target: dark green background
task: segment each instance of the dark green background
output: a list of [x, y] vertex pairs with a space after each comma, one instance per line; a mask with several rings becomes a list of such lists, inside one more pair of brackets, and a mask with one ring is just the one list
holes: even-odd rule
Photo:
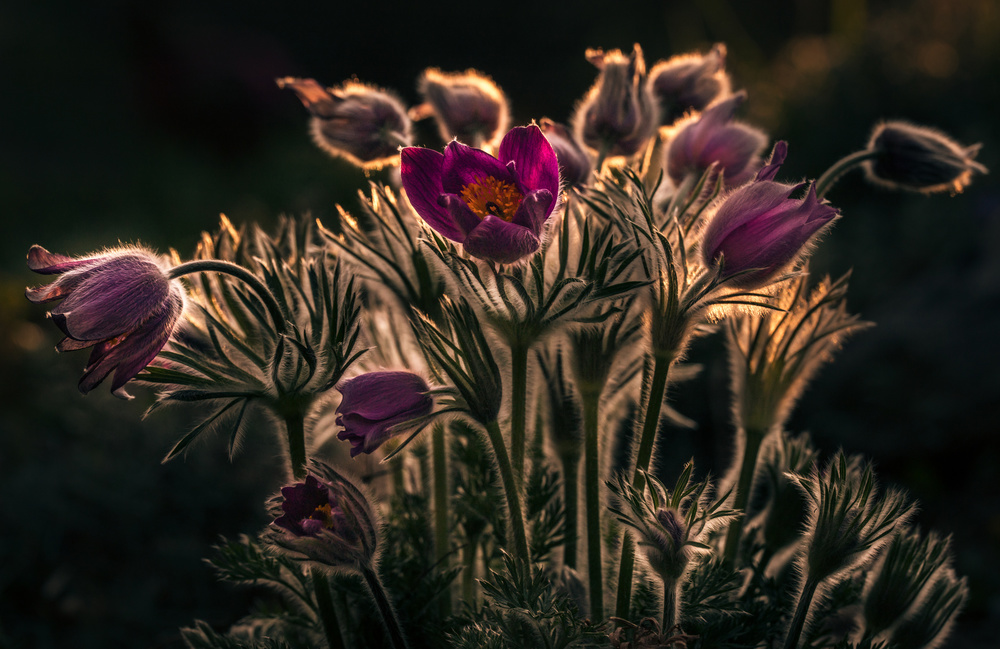
[[[997, 107], [1000, 66], [1000, 11], [993, 0], [824, 1], [562, 2], [399, 3], [121, 2], [0, 4], [0, 442], [0, 647], [177, 647], [176, 628], [199, 617], [225, 627], [246, 609], [248, 595], [219, 586], [201, 561], [219, 533], [255, 532], [264, 522], [260, 501], [277, 488], [278, 452], [264, 427], [251, 432], [244, 452], [230, 465], [220, 438], [201, 446], [187, 459], [162, 467], [158, 461], [189, 423], [183, 411], [139, 421], [150, 396], [139, 389], [135, 402], [119, 403], [101, 389], [84, 399], [74, 388], [85, 354], [53, 354], [56, 333], [23, 297], [23, 286], [40, 281], [23, 267], [24, 253], [33, 242], [72, 255], [135, 240], [189, 254], [200, 230], [213, 228], [221, 211], [237, 222], [271, 222], [281, 213], [334, 217], [338, 201], [351, 210], [364, 175], [312, 146], [298, 100], [273, 86], [275, 76], [310, 76], [331, 85], [352, 77], [394, 89], [409, 103], [416, 102], [415, 78], [426, 65], [454, 71], [474, 66], [491, 75], [511, 98], [515, 124], [547, 116], [564, 122], [595, 76], [582, 54], [587, 47], [624, 48], [640, 41], [649, 62], [725, 40], [736, 85], [751, 96], [744, 117], [791, 144], [783, 178], [816, 177], [835, 159], [862, 146], [875, 120], [895, 116], [938, 126], [965, 143], [984, 142], [981, 162], [998, 169]], [[793, 430], [809, 430], [824, 449], [844, 448], [873, 455], [885, 480], [907, 486], [923, 503], [919, 524], [955, 535], [957, 570], [970, 576], [974, 596], [949, 647], [993, 646], [1000, 623], [1000, 522], [996, 402], [1000, 401], [1000, 195], [993, 176], [981, 177], [959, 197], [899, 195], [870, 187], [852, 174], [829, 195], [845, 215], [814, 256], [816, 272], [854, 271], [850, 307], [879, 326], [856, 336], [813, 384], [792, 419]], [[665, 450], [667, 469], [694, 453], [720, 473], [729, 452], [728, 395], [717, 338], [696, 345], [692, 356], [707, 363], [703, 379], [677, 389], [679, 408], [702, 423], [698, 432], [675, 432]], [[438, 146], [433, 127], [423, 124], [418, 144]]]

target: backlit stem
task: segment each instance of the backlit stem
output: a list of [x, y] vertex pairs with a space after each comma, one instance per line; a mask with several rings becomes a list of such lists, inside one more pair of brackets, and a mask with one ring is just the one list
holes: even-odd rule
[[[448, 475], [445, 426], [441, 421], [433, 425], [432, 436], [432, 462], [434, 475], [433, 494], [435, 556], [440, 569], [447, 571], [449, 562], [448, 558], [450, 553], [448, 503], [448, 488], [447, 479]], [[451, 592], [446, 587], [440, 596], [441, 614], [446, 617], [451, 614]]]
[[599, 415], [599, 394], [590, 393], [582, 396], [585, 455], [585, 486], [587, 529], [588, 577], [591, 620], [596, 624], [604, 618], [604, 598], [601, 520], [600, 515], [602, 506], [600, 498], [601, 475], [600, 470], [598, 413]]
[[743, 455], [733, 504], [733, 508], [742, 511], [744, 515], [736, 518], [731, 522], [726, 539], [724, 553], [724, 561], [731, 565], [736, 559], [746, 515], [746, 510], [752, 485], [759, 453], [766, 431], [747, 429], [744, 433]]
[[814, 580], [807, 580], [800, 595], [794, 616], [792, 620], [784, 646], [784, 649], [796, 649], [800, 638], [812, 599], [818, 586], [818, 581]]
[[515, 477], [518, 485], [522, 484], [524, 472], [524, 465], [526, 438], [527, 374], [527, 365], [528, 349], [527, 345], [519, 343], [511, 345], [511, 394], [512, 398], [511, 413], [511, 458]]
[[377, 574], [370, 566], [362, 565], [360, 569], [384, 622], [386, 630], [391, 640], [393, 649], [407, 649], [408, 646], [391, 603]]
[[320, 570], [312, 570], [312, 577], [314, 592], [316, 598], [319, 618], [323, 627], [329, 649], [346, 649], [341, 632], [339, 622], [333, 602], [328, 577]]
[[874, 158], [878, 156], [877, 152], [862, 150], [851, 154], [837, 161], [828, 169], [823, 174], [815, 183], [817, 197], [822, 199], [829, 190], [846, 172], [859, 165], [863, 162]]
[[286, 321], [275, 298], [259, 278], [243, 267], [233, 263], [219, 260], [196, 260], [176, 266], [168, 271], [167, 276], [171, 279], [175, 279], [185, 275], [197, 272], [218, 272], [230, 275], [240, 280], [250, 287], [267, 309], [277, 332], [281, 334], [287, 331]]
[[514, 473], [498, 423], [494, 420], [485, 425], [495, 455], [508, 506], [508, 516], [513, 548], [513, 556], [525, 570], [529, 564], [529, 554], [524, 521], [521, 504], [519, 483], [515, 478]]

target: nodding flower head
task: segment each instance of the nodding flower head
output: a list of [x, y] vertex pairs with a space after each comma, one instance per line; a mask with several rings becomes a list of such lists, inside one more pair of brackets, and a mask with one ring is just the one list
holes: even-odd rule
[[733, 187], [748, 181], [760, 165], [760, 154], [767, 142], [766, 134], [757, 129], [741, 123], [732, 121], [736, 111], [746, 99], [746, 93], [742, 91], [716, 104], [685, 124], [670, 142], [667, 153], [667, 172], [674, 183], [680, 184], [689, 173], [699, 176], [715, 163], [722, 169], [722, 177], [727, 186]]
[[312, 115], [310, 127], [315, 143], [333, 156], [341, 157], [362, 168], [373, 169], [398, 162], [398, 148], [412, 144], [411, 123], [404, 106], [397, 98], [383, 90], [357, 82], [346, 82], [339, 88], [324, 88], [314, 80], [289, 77], [276, 80], [279, 87], [292, 89]]
[[704, 263], [711, 267], [722, 261], [722, 277], [735, 287], [746, 289], [764, 286], [780, 272], [802, 257], [813, 237], [837, 217], [839, 211], [817, 198], [815, 188], [812, 184], [803, 198], [794, 199], [790, 196], [802, 188], [804, 184], [790, 185], [772, 181], [787, 154], [787, 144], [780, 142], [775, 145], [770, 163], [762, 168], [755, 179], [731, 192], [720, 201], [702, 236], [701, 249]]
[[37, 245], [28, 250], [27, 266], [36, 273], [60, 275], [55, 282], [26, 290], [26, 297], [34, 303], [64, 300], [48, 314], [66, 337], [57, 345], [57, 351], [68, 351], [94, 347], [79, 384], [79, 390], [86, 395], [114, 371], [111, 389], [116, 396], [127, 399], [132, 398], [123, 387], [154, 359], [170, 338], [184, 307], [184, 292], [179, 282], [170, 279], [153, 251], [137, 247], [125, 247], [88, 257], [74, 258], [52, 253]]
[[717, 99], [724, 97], [730, 93], [730, 79], [725, 70], [726, 48], [724, 44], [718, 43], [706, 54], [693, 53], [674, 56], [668, 60], [659, 62], [651, 69], [649, 82], [653, 92], [660, 104], [662, 124], [669, 125], [690, 111], [702, 111]]
[[594, 85], [580, 103], [574, 121], [576, 132], [583, 143], [606, 156], [632, 156], [641, 151], [655, 132], [659, 122], [658, 106], [648, 85], [644, 58], [640, 46], [636, 43], [631, 54], [627, 57], [619, 50], [605, 51], [598, 49], [588, 50], [585, 57], [601, 71]]
[[366, 373], [343, 382], [337, 389], [342, 393], [342, 400], [336, 411], [336, 423], [344, 428], [338, 435], [338, 439], [351, 441], [351, 457], [363, 453], [370, 454], [394, 435], [401, 434], [404, 430], [395, 428], [408, 421], [424, 417], [430, 413], [434, 404], [433, 398], [428, 394], [430, 388], [424, 379], [415, 373], [404, 371], [377, 371]]
[[582, 146], [578, 142], [570, 129], [547, 118], [543, 118], [540, 123], [540, 127], [556, 154], [563, 182], [568, 186], [583, 186], [588, 180], [593, 168], [593, 162]]
[[987, 173], [986, 167], [974, 160], [980, 148], [980, 144], [964, 147], [940, 131], [899, 121], [890, 121], [877, 125], [871, 137], [867, 150], [873, 157], [865, 163], [866, 175], [872, 182], [891, 188], [927, 193], [933, 193], [945, 191], [960, 192], [970, 184], [974, 173]]
[[491, 145], [506, 131], [509, 123], [509, 111], [506, 97], [503, 91], [488, 77], [472, 69], [459, 73], [446, 73], [434, 68], [429, 68], [422, 74], [418, 88], [426, 103], [411, 110], [411, 116], [415, 119], [423, 119], [433, 115], [437, 122], [442, 139], [449, 141], [455, 139], [474, 146]]
[[408, 198], [414, 209], [430, 227], [446, 238], [461, 243], [471, 256], [499, 263], [513, 263], [535, 252], [539, 247], [542, 228], [554, 209], [559, 191], [559, 164], [555, 153], [538, 126], [515, 127], [503, 137], [497, 159], [485, 152], [454, 141], [447, 146], [443, 155], [430, 149], [409, 147], [402, 150], [401, 179]]
[[378, 521], [368, 497], [349, 479], [324, 463], [313, 461], [304, 480], [281, 488], [280, 493], [268, 502], [268, 512], [274, 519], [265, 537], [274, 545], [298, 559], [310, 560], [331, 568], [352, 568], [371, 563], [377, 549], [377, 535]]

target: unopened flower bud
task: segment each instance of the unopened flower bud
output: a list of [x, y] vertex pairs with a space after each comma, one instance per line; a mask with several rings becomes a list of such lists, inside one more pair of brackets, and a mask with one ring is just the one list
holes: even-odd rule
[[568, 186], [583, 186], [589, 178], [593, 167], [593, 163], [590, 157], [578, 142], [570, 129], [547, 118], [543, 118], [540, 123], [540, 127], [546, 138], [554, 150], [557, 157], [563, 182]]
[[730, 79], [725, 70], [726, 48], [724, 44], [718, 43], [706, 54], [693, 53], [675, 56], [668, 60], [657, 63], [650, 71], [650, 85], [661, 106], [661, 124], [670, 125], [690, 111], [702, 111], [717, 99], [721, 98], [730, 93]]
[[377, 371], [363, 374], [343, 382], [337, 389], [342, 393], [342, 400], [336, 411], [336, 423], [344, 428], [337, 436], [340, 440], [349, 440], [352, 445], [350, 453], [353, 458], [361, 453], [370, 454], [393, 436], [405, 431], [399, 426], [406, 422], [424, 417], [430, 413], [434, 404], [433, 398], [428, 394], [430, 388], [424, 379], [415, 373], [404, 371]]
[[895, 627], [892, 632], [888, 645], [902, 649], [936, 649], [945, 641], [956, 618], [968, 599], [969, 592], [966, 578], [958, 578], [952, 569], [946, 567], [940, 571], [916, 611]]
[[324, 88], [314, 80], [289, 77], [276, 80], [279, 87], [292, 89], [312, 115], [310, 127], [315, 143], [333, 156], [342, 157], [359, 167], [370, 169], [398, 163], [398, 148], [412, 144], [411, 123], [404, 106], [397, 98], [383, 90], [357, 82], [346, 82], [339, 88]]
[[980, 148], [980, 144], [964, 147], [945, 134], [937, 130], [900, 121], [890, 121], [877, 125], [866, 150], [875, 157], [865, 162], [866, 175], [872, 182], [892, 188], [927, 193], [946, 191], [959, 192], [970, 184], [974, 172], [987, 173], [986, 167], [974, 160]]
[[429, 68], [423, 72], [418, 88], [426, 103], [411, 110], [410, 115], [416, 121], [433, 115], [437, 122], [442, 139], [448, 141], [455, 139], [474, 147], [495, 143], [507, 131], [509, 123], [509, 112], [506, 96], [493, 80], [477, 71], [472, 69], [458, 73], [446, 73], [434, 68]]
[[645, 63], [641, 48], [636, 43], [631, 54], [627, 57], [619, 50], [605, 51], [597, 49], [587, 51], [586, 58], [600, 70], [598, 78], [581, 102], [574, 119], [575, 129], [581, 141], [601, 154], [601, 158], [609, 156], [631, 156], [641, 151], [658, 127], [659, 119], [658, 106], [647, 81]]

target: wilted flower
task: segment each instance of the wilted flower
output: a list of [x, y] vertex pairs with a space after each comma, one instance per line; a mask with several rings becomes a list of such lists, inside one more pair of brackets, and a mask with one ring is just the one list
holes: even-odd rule
[[455, 139], [476, 146], [491, 144], [508, 128], [509, 114], [507, 100], [503, 92], [489, 77], [470, 69], [463, 73], [445, 73], [433, 67], [425, 70], [418, 84], [418, 88], [426, 103], [411, 109], [411, 117], [417, 121], [433, 115], [437, 122], [442, 139], [448, 141]]
[[401, 170], [402, 184], [414, 209], [438, 234], [462, 244], [471, 256], [500, 263], [512, 263], [537, 251], [543, 225], [554, 209], [559, 189], [559, 167], [555, 153], [538, 126], [515, 127], [504, 136], [498, 151], [498, 158], [458, 142], [450, 142], [443, 155], [430, 149], [411, 147], [403, 149]]
[[649, 77], [651, 89], [660, 103], [662, 124], [671, 124], [690, 111], [702, 111], [714, 101], [730, 92], [730, 79], [725, 70], [726, 48], [724, 44], [718, 43], [706, 54], [693, 53], [674, 56], [668, 60], [659, 62], [651, 69]]
[[869, 180], [893, 189], [900, 189], [928, 193], [947, 191], [959, 192], [970, 184], [974, 172], [987, 173], [986, 167], [974, 160], [980, 148], [980, 144], [964, 147], [943, 133], [931, 128], [909, 124], [901, 121], [891, 121], [880, 124], [875, 128], [868, 145], [867, 152], [875, 156], [864, 163]]
[[313, 461], [304, 480], [281, 488], [280, 493], [268, 502], [268, 512], [274, 519], [265, 537], [274, 545], [292, 553], [295, 558], [309, 560], [334, 568], [354, 568], [371, 564], [377, 545], [377, 518], [367, 497], [352, 481], [321, 462]]
[[411, 123], [404, 106], [397, 98], [383, 90], [358, 82], [346, 82], [339, 88], [324, 88], [314, 80], [287, 77], [276, 81], [279, 87], [292, 89], [312, 115], [310, 127], [314, 140], [319, 147], [332, 155], [342, 157], [362, 168], [377, 168], [397, 161], [399, 147], [411, 145]]
[[804, 199], [791, 199], [791, 194], [802, 188], [802, 184], [790, 185], [772, 181], [787, 154], [787, 144], [780, 142], [775, 145], [770, 162], [760, 170], [755, 180], [736, 189], [722, 200], [704, 232], [701, 247], [704, 264], [711, 266], [723, 259], [723, 278], [730, 278], [733, 286], [747, 288], [763, 286], [779, 272], [799, 258], [812, 238], [838, 215], [838, 211], [816, 197], [815, 186], [810, 186]]
[[570, 129], [547, 118], [543, 118], [539, 124], [547, 140], [554, 150], [558, 160], [562, 179], [567, 186], [575, 186], [585, 184], [589, 178], [593, 167], [593, 163], [589, 156], [577, 141]]
[[76, 259], [52, 253], [37, 245], [30, 247], [27, 258], [28, 268], [41, 274], [59, 274], [59, 278], [49, 285], [26, 289], [26, 297], [35, 303], [65, 300], [48, 314], [66, 336], [57, 346], [58, 352], [94, 347], [79, 384], [80, 391], [86, 394], [98, 385], [113, 371], [112, 392], [120, 398], [131, 398], [123, 386], [153, 360], [170, 338], [184, 307], [184, 293], [180, 284], [170, 279], [155, 254], [144, 248], [124, 247], [90, 257]]
[[689, 175], [700, 176], [715, 163], [721, 168], [724, 182], [731, 187], [744, 183], [751, 177], [760, 163], [760, 154], [767, 142], [767, 136], [758, 129], [732, 120], [736, 111], [746, 99], [746, 93], [742, 91], [708, 109], [682, 127], [670, 142], [666, 155], [668, 176], [678, 185]]
[[435, 402], [428, 392], [430, 388], [424, 379], [415, 373], [404, 371], [376, 371], [366, 373], [343, 382], [338, 388], [342, 395], [342, 400], [336, 411], [336, 423], [344, 428], [337, 436], [340, 440], [349, 440], [352, 445], [350, 453], [353, 458], [361, 453], [371, 453], [393, 436], [404, 431], [394, 428], [399, 424], [429, 415]]
[[574, 127], [581, 141], [601, 154], [601, 158], [609, 156], [632, 156], [641, 151], [657, 128], [659, 119], [658, 107], [647, 82], [645, 63], [641, 48], [635, 43], [632, 53], [627, 58], [619, 49], [606, 52], [600, 49], [587, 50], [586, 58], [599, 69], [600, 73], [594, 85], [582, 100], [574, 117]]

